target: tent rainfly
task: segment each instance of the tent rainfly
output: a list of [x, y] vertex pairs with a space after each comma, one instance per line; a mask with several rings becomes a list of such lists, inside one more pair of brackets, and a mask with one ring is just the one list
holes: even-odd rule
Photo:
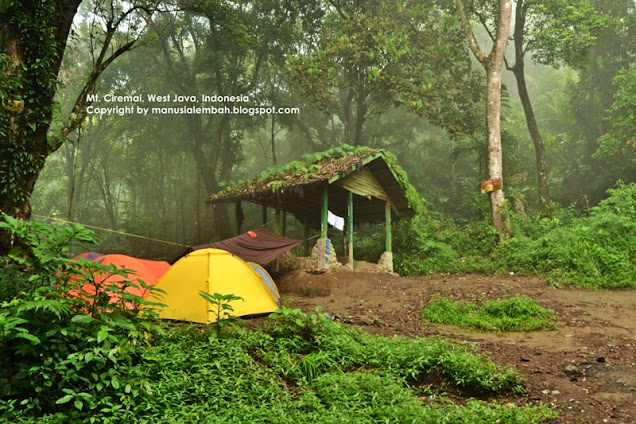
[[[81, 289], [71, 291], [72, 294], [82, 297], [89, 296], [94, 296], [105, 288], [104, 286], [114, 285], [127, 293], [145, 298], [151, 290], [140, 285], [132, 286], [127, 285], [126, 282], [131, 282], [136, 283], [139, 278], [149, 287], [155, 285], [158, 279], [167, 272], [170, 267], [169, 262], [148, 260], [120, 254], [109, 254], [105, 255], [97, 252], [87, 252], [79, 255], [85, 259], [94, 262], [98, 262], [105, 266], [112, 265], [121, 270], [127, 270], [127, 276], [116, 274], [95, 274], [95, 281], [84, 283]], [[135, 309], [138, 305], [133, 302], [123, 300], [120, 294], [116, 291], [108, 291], [112, 303], [117, 302], [121, 302], [124, 307], [130, 309]], [[72, 259], [77, 260], [78, 256]]]
[[405, 174], [384, 151], [363, 147], [345, 146], [306, 157], [306, 161], [295, 161], [266, 175], [235, 185], [211, 196], [208, 202], [213, 204], [219, 202], [235, 202], [237, 230], [239, 234], [243, 214], [240, 201], [247, 201], [263, 205], [263, 223], [267, 222], [267, 207], [276, 209], [275, 230], [285, 233], [285, 213], [291, 213], [304, 225], [306, 241], [309, 227], [321, 229], [318, 244], [320, 257], [318, 268], [328, 267], [333, 259], [333, 249], [328, 238], [328, 217], [330, 212], [345, 218], [345, 224], [349, 265], [353, 268], [353, 224], [372, 221], [384, 221], [386, 226], [385, 254], [381, 260], [392, 272], [391, 221], [414, 215], [415, 211], [407, 193], [410, 185]]
[[297, 246], [302, 241], [282, 236], [264, 227], [259, 227], [232, 238], [208, 244], [193, 246], [184, 251], [184, 255], [193, 251], [208, 248], [213, 248], [227, 251], [239, 257], [247, 262], [253, 262], [262, 265], [267, 265], [281, 255]]

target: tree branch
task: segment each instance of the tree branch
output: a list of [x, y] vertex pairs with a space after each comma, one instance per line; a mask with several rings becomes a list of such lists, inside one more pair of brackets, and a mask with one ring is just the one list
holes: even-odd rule
[[488, 57], [479, 45], [476, 39], [463, 4], [462, 0], [456, 0], [456, 4], [458, 9], [462, 26], [467, 38], [469, 45], [475, 56], [486, 68], [487, 65]]

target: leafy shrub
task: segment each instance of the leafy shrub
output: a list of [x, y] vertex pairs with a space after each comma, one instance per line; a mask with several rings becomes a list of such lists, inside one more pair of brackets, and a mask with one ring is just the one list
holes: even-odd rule
[[489, 331], [493, 330], [500, 331], [530, 331], [554, 328], [557, 317], [551, 310], [545, 309], [532, 300], [521, 296], [516, 296], [511, 298], [496, 300], [486, 300], [479, 307], [473, 303], [462, 301], [455, 301], [446, 297], [440, 297], [431, 301], [423, 310], [423, 316], [426, 320], [435, 323], [456, 325], [462, 327]]
[[90, 421], [124, 421], [130, 416], [133, 405], [151, 390], [147, 379], [137, 377], [144, 346], [148, 345], [157, 330], [146, 310], [138, 311], [137, 306], [144, 304], [144, 300], [124, 292], [124, 287], [137, 283], [125, 281], [124, 286], [104, 283], [95, 293], [77, 297], [90, 274], [94, 281], [94, 274], [124, 271], [85, 261], [71, 261], [60, 255], [68, 250], [70, 240], [94, 241], [96, 236], [80, 226], [58, 228], [48, 225], [18, 221], [6, 217], [2, 227], [12, 231], [19, 245], [6, 256], [2, 281], [12, 288], [4, 292], [5, 299], [0, 305], [0, 397], [0, 411], [11, 421], [16, 421], [21, 413], [49, 416], [53, 422]]
[[417, 216], [399, 223], [395, 232], [395, 250], [394, 263], [396, 271], [403, 275], [420, 275], [437, 272], [479, 272], [498, 273], [510, 271], [528, 274], [547, 274], [549, 282], [555, 285], [567, 284], [596, 289], [607, 289], [636, 288], [636, 183], [627, 185], [619, 182], [615, 188], [608, 190], [609, 196], [592, 209], [589, 217], [576, 217], [573, 209], [553, 208], [553, 218], [511, 215], [515, 236], [498, 246], [493, 226], [486, 220], [459, 227], [447, 218]]
[[230, 324], [232, 319], [236, 318], [232, 313], [234, 309], [231, 303], [238, 300], [243, 300], [242, 297], [231, 294], [225, 294], [225, 295], [218, 293], [211, 294], [200, 290], [199, 295], [212, 305], [213, 309], [207, 311], [214, 315], [215, 319], [214, 326], [215, 330], [215, 334], [217, 338], [221, 336], [222, 328]]
[[436, 221], [419, 215], [410, 219], [399, 221], [394, 236], [394, 265], [396, 272], [405, 275], [420, 275], [435, 272], [442, 272], [448, 270], [459, 255], [453, 247], [444, 241], [444, 235], [448, 230], [448, 226], [453, 226], [452, 221]]
[[636, 211], [636, 184], [626, 185], [619, 182], [615, 188], [608, 190], [610, 196], [592, 209], [589, 217], [573, 219], [568, 226], [561, 225], [548, 229], [541, 237], [534, 239], [523, 237], [511, 239], [502, 245], [496, 255], [497, 266], [499, 270], [507, 269], [524, 273], [546, 273], [553, 284], [570, 284], [584, 287], [600, 289], [636, 288]]

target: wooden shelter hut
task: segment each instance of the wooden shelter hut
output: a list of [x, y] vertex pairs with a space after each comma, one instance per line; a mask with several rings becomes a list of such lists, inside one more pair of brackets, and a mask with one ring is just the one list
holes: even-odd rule
[[320, 235], [315, 248], [319, 253], [317, 268], [327, 268], [334, 262], [335, 254], [328, 238], [328, 211], [345, 219], [346, 240], [350, 266], [353, 267], [353, 223], [385, 221], [386, 227], [386, 240], [385, 253], [380, 261], [392, 272], [391, 221], [414, 215], [414, 207], [407, 193], [412, 189], [403, 170], [394, 164], [391, 154], [371, 148], [345, 146], [320, 153], [304, 156], [302, 161], [295, 161], [281, 167], [271, 167], [259, 177], [233, 185], [209, 198], [208, 203], [225, 202], [234, 202], [236, 206], [237, 233], [239, 232], [242, 215], [241, 201], [247, 201], [262, 205], [264, 224], [267, 220], [267, 206], [276, 210], [275, 231], [284, 233], [284, 214], [291, 213], [303, 224], [307, 241], [310, 227], [320, 228]]

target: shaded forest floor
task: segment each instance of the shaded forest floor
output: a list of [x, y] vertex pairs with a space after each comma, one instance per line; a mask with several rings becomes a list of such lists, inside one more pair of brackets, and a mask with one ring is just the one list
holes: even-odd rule
[[[559, 415], [558, 423], [636, 423], [636, 293], [629, 291], [599, 292], [568, 288], [549, 288], [540, 277], [509, 275], [494, 276], [476, 275], [439, 275], [416, 278], [406, 278], [363, 271], [367, 270], [362, 262], [359, 270], [314, 274], [295, 270], [280, 277], [277, 282], [284, 300], [294, 299], [291, 305], [309, 313], [318, 305], [335, 320], [363, 327], [371, 333], [388, 335], [421, 336], [440, 336], [457, 340], [474, 342], [498, 364], [514, 367], [525, 375], [528, 397], [507, 400], [521, 405], [552, 404]], [[483, 300], [520, 295], [532, 298], [542, 306], [552, 309], [559, 317], [558, 326], [555, 330], [524, 333], [487, 333], [464, 330], [449, 326], [428, 324], [421, 319], [421, 309], [437, 295], [479, 303]]]

